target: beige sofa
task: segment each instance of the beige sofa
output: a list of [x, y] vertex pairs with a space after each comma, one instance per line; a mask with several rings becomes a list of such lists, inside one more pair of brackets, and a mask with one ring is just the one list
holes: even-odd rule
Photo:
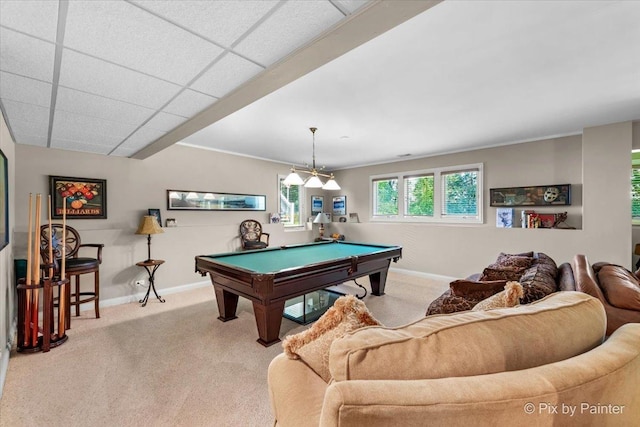
[[628, 324], [619, 329], [605, 341], [606, 317], [602, 304], [595, 298], [580, 292], [557, 292], [533, 303], [513, 308], [429, 316], [400, 328], [364, 327], [332, 342], [329, 358], [329, 366], [333, 379], [327, 384], [301, 360], [290, 360], [282, 353], [270, 363], [268, 374], [271, 405], [277, 426], [357, 426], [492, 425], [581, 425], [632, 425], [640, 416], [640, 324]]

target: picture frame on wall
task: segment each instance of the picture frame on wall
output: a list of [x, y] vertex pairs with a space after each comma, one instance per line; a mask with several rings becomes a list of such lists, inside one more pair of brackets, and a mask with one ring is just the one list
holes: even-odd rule
[[571, 205], [571, 184], [555, 184], [551, 185], [502, 188], [490, 188], [490, 206], [495, 207], [526, 206], [548, 206]]
[[[52, 200], [52, 219], [62, 219], [63, 209], [66, 209], [66, 215], [67, 219], [107, 219], [107, 181], [103, 179], [86, 178], [55, 176], [49, 176], [50, 188], [50, 193]], [[66, 197], [66, 206], [62, 205]]]
[[8, 159], [0, 149], [0, 251], [9, 244], [9, 213], [8, 180]]
[[323, 196], [311, 196], [311, 211], [312, 215], [316, 215], [323, 212]]
[[346, 215], [346, 196], [334, 196], [333, 199], [333, 208], [332, 212], [334, 216], [337, 216]]
[[153, 216], [157, 219], [156, 220], [160, 226], [161, 228], [162, 226], [162, 221], [161, 216], [160, 209], [148, 209], [148, 215]]

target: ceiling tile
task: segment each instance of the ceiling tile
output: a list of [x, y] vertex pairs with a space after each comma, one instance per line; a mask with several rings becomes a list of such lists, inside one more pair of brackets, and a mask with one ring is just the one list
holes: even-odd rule
[[186, 121], [188, 118], [180, 116], [163, 112], [158, 112], [157, 115], [150, 119], [145, 125], [145, 127], [165, 132], [171, 131], [173, 129]]
[[58, 10], [58, 1], [50, 0], [41, 1], [7, 0], [2, 0], [0, 3], [0, 23], [4, 26], [55, 42], [56, 38]]
[[54, 44], [36, 39], [4, 28], [0, 28], [0, 70], [9, 72], [49, 82], [52, 82], [52, 78], [54, 66], [55, 47]]
[[86, 92], [154, 109], [160, 108], [180, 90], [179, 86], [109, 63], [66, 49], [64, 48], [60, 76], [60, 85]]
[[217, 101], [216, 98], [197, 92], [187, 89], [162, 110], [166, 112], [186, 117], [191, 117]]
[[25, 123], [29, 123], [33, 126], [35, 131], [29, 134], [36, 135], [42, 135], [46, 136], [48, 127], [50, 111], [49, 108], [30, 104], [3, 99], [2, 101], [6, 112], [12, 124], [16, 120], [21, 121]]
[[110, 152], [110, 155], [113, 156], [124, 157], [128, 157], [132, 156], [140, 150], [138, 149], [130, 148], [118, 147], [112, 152]]
[[82, 115], [69, 113], [62, 111], [56, 111], [54, 117], [54, 122], [52, 134], [52, 139], [65, 139], [85, 143], [90, 142], [95, 144], [116, 146], [116, 145], [135, 130], [135, 125], [109, 121]]
[[290, 2], [286, 3], [253, 31], [250, 35], [238, 44], [233, 50], [261, 64], [268, 66], [305, 44], [345, 17], [329, 1], [316, 1]]
[[56, 111], [60, 110], [72, 113], [80, 114], [107, 120], [132, 124], [137, 126], [142, 123], [152, 115], [155, 111], [151, 109], [116, 100], [71, 89], [64, 87], [59, 87], [56, 104]]
[[370, 2], [368, 1], [370, 0], [333, 0], [336, 4], [344, 10], [348, 11], [349, 15], [350, 14], [354, 12], [361, 7]]
[[0, 72], [0, 98], [17, 101], [49, 108], [51, 98], [52, 84], [33, 79], [4, 72]]
[[65, 39], [65, 46], [124, 66], [180, 84], [186, 84], [217, 56], [222, 53], [223, 49], [192, 34], [129, 3], [112, 1], [102, 2], [79, 2], [69, 2]]
[[11, 127], [12, 131], [17, 143], [42, 147], [47, 147], [48, 141], [48, 135], [33, 135], [29, 133], [33, 130], [27, 123], [21, 122], [17, 123], [12, 123]]
[[72, 140], [68, 140], [61, 138], [53, 138], [52, 136], [51, 146], [50, 148], [62, 149], [67, 150], [106, 155], [111, 151], [112, 147], [111, 145], [88, 144], [89, 143]]
[[278, 0], [271, 0], [251, 1], [247, 0], [239, 1], [235, 0], [225, 1], [220, 0], [207, 2], [199, 1], [183, 1], [178, 2], [174, 0], [156, 1], [137, 1], [133, 2], [145, 8], [178, 24], [188, 28], [225, 47], [229, 47], [253, 25], [257, 22], [278, 3]]
[[140, 150], [151, 142], [163, 136], [166, 132], [159, 131], [146, 126], [139, 129], [118, 148], [122, 147], [130, 149]]
[[261, 72], [263, 68], [232, 53], [228, 53], [210, 69], [190, 86], [194, 89], [218, 97], [222, 97], [249, 79]]

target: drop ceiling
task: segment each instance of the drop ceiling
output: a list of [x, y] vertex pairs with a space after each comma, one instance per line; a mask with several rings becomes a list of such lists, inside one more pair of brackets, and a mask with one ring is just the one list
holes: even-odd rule
[[640, 118], [640, 1], [350, 1], [328, 0], [282, 1], [141, 1], [0, 1], [0, 105], [15, 143], [143, 159], [175, 143], [300, 165], [311, 160], [312, 141], [309, 127], [316, 127], [316, 156], [319, 164], [336, 169], [578, 133], [585, 127]]

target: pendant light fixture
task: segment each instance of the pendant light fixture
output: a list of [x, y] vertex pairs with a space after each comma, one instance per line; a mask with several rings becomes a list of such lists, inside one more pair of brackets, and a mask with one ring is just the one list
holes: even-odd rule
[[[316, 169], [315, 152], [315, 133], [318, 128], [313, 127], [309, 128], [312, 133], [312, 146], [313, 150], [312, 155], [312, 164], [310, 168], [308, 164], [306, 165], [306, 169], [297, 169], [292, 165], [291, 172], [283, 182], [286, 186], [295, 185], [303, 185], [308, 188], [321, 188], [325, 190], [340, 190], [341, 188], [335, 180], [333, 173], [329, 174], [321, 173], [325, 166]], [[311, 175], [305, 179], [301, 178], [298, 172], [299, 172]], [[320, 178], [321, 177], [329, 178], [327, 182], [323, 183]]]

